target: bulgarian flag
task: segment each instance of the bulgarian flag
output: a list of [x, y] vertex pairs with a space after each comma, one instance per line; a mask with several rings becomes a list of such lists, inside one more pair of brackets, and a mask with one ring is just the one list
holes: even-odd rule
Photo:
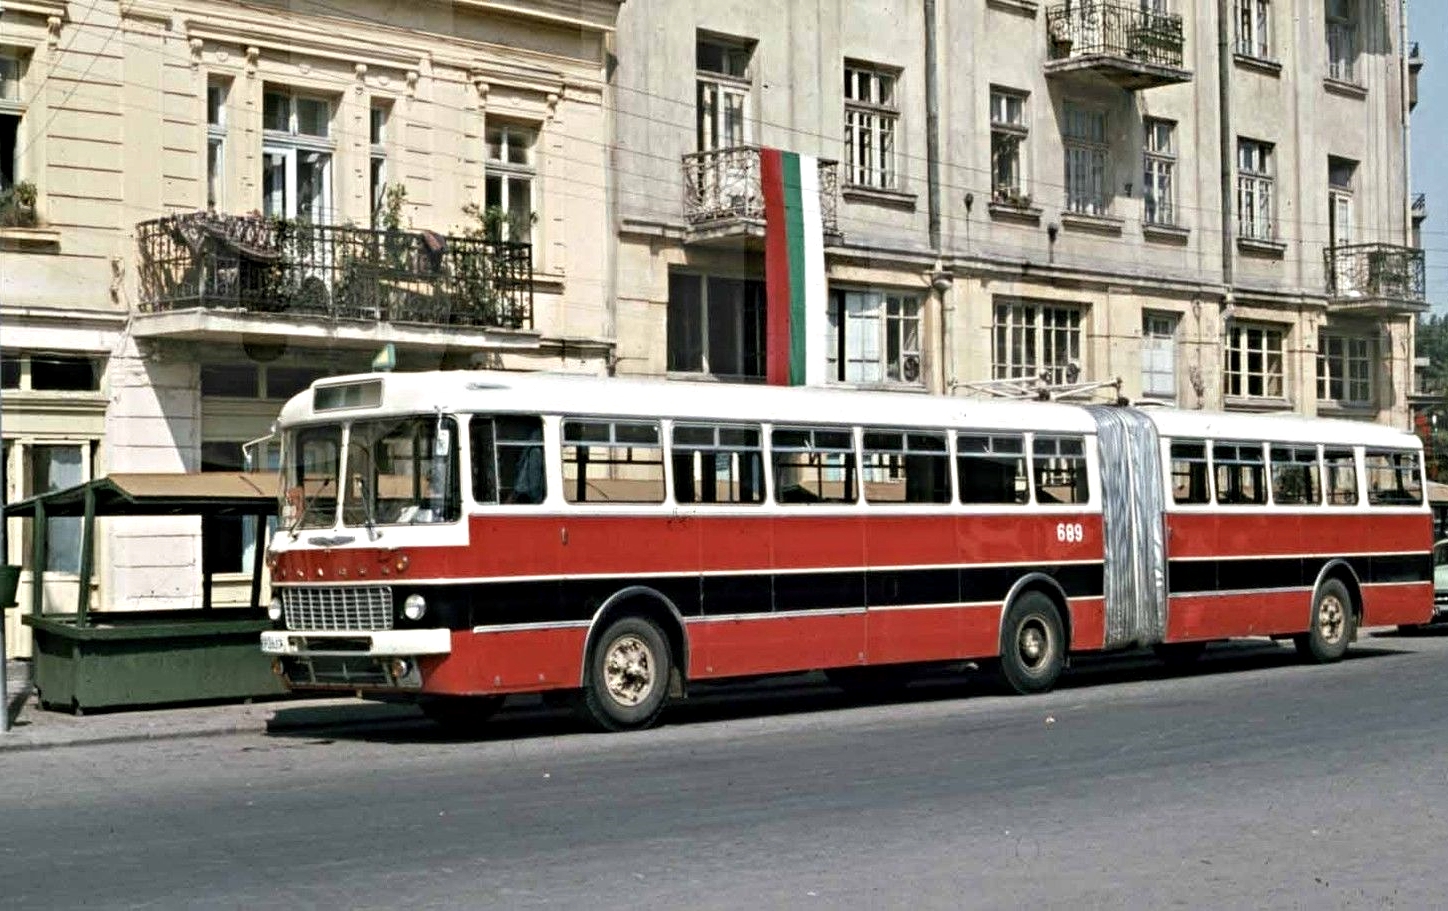
[[818, 385], [824, 383], [828, 323], [818, 158], [767, 148], [760, 151], [765, 218], [765, 273], [767, 304], [766, 346], [767, 382], [774, 385]]

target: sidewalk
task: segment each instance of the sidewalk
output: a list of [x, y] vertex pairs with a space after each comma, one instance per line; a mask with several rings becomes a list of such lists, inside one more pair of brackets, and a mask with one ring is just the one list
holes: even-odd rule
[[13, 721], [9, 732], [0, 734], [0, 751], [42, 749], [81, 745], [287, 731], [324, 730], [365, 725], [418, 723], [422, 716], [414, 706], [380, 704], [352, 698], [281, 699], [252, 703], [215, 703], [169, 708], [100, 712], [81, 717], [41, 709], [29, 687], [29, 662], [9, 661], [6, 668]]

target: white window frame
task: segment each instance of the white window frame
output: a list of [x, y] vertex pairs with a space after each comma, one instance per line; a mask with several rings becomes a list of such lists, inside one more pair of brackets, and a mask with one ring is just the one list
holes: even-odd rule
[[[1354, 222], [1354, 186], [1358, 163], [1350, 160], [1330, 156], [1328, 166], [1329, 244], [1330, 249], [1354, 244], [1355, 229]], [[1339, 179], [1345, 175], [1346, 180]]]
[[1270, 0], [1235, 0], [1236, 12], [1236, 45], [1235, 50], [1238, 55], [1261, 60], [1272, 60], [1272, 9]]
[[[13, 460], [7, 471], [10, 485], [15, 491], [13, 495], [7, 490], [6, 502], [14, 502], [34, 496], [37, 492], [31, 489], [31, 461], [37, 448], [67, 448], [80, 450], [80, 483], [90, 482], [94, 476], [96, 450], [100, 440], [71, 435], [55, 437], [29, 436], [6, 440]], [[16, 565], [22, 565], [29, 560], [33, 542], [33, 523], [25, 523], [20, 533], [6, 538], [11, 541]], [[57, 531], [56, 521], [71, 524], [80, 540], [80, 546], [84, 546], [82, 522], [81, 517], [52, 517], [50, 533]], [[48, 579], [77, 579], [77, 573], [46, 568], [45, 573]], [[54, 549], [47, 547], [47, 561], [53, 558]], [[27, 571], [33, 574], [34, 566]]]
[[1363, 408], [1375, 405], [1374, 373], [1376, 341], [1370, 336], [1323, 330], [1319, 334], [1317, 360], [1317, 394], [1319, 401], [1328, 402], [1345, 407]]
[[[1286, 329], [1278, 325], [1246, 322], [1234, 323], [1228, 327], [1223, 356], [1223, 394], [1230, 399], [1252, 399], [1285, 400], [1285, 355]], [[1254, 380], [1258, 383], [1259, 391], [1253, 392]], [[1255, 355], [1258, 359], [1257, 366], [1253, 367], [1252, 360]], [[1234, 354], [1236, 358], [1235, 369], [1233, 365]]]
[[[264, 88], [264, 108], [266, 94], [287, 98], [287, 129], [270, 129], [263, 116], [263, 139], [262, 174], [263, 210], [267, 215], [289, 219], [308, 218], [313, 224], [329, 224], [333, 216], [333, 180], [336, 142], [332, 135], [336, 105], [333, 99], [294, 90], [284, 86], [269, 84]], [[326, 104], [327, 136], [299, 132], [298, 124], [298, 100]], [[298, 197], [301, 169], [308, 165], [320, 166], [321, 190], [315, 194], [311, 212], [307, 212]], [[279, 167], [283, 178], [279, 199], [275, 189], [270, 195], [265, 190], [267, 170]]]
[[1087, 308], [1081, 305], [1012, 298], [998, 298], [994, 303], [992, 342], [992, 374], [995, 379], [1043, 379], [1049, 384], [1060, 385], [1071, 381], [1071, 365], [1075, 365], [1077, 379], [1085, 375], [1085, 335]]
[[897, 94], [900, 74], [899, 70], [847, 60], [844, 65], [844, 96], [846, 181], [849, 185], [884, 190], [899, 190], [899, 179], [897, 163], [900, 113]]
[[1239, 137], [1237, 152], [1237, 220], [1239, 238], [1270, 241], [1275, 239], [1276, 231], [1275, 211], [1274, 146], [1270, 143]]
[[1176, 335], [1180, 322], [1179, 314], [1156, 311], [1142, 311], [1142, 396], [1161, 401], [1175, 401], [1177, 397]]
[[1175, 198], [1176, 194], [1175, 168], [1177, 160], [1176, 145], [1176, 122], [1162, 119], [1145, 118], [1144, 125], [1143, 170], [1143, 221], [1149, 225], [1174, 226], [1178, 224], [1178, 211]]
[[[538, 195], [537, 151], [541, 135], [540, 125], [509, 120], [487, 124], [485, 132], [486, 156], [484, 190], [484, 208], [490, 210], [496, 206], [507, 216], [500, 227], [502, 240], [528, 243], [532, 238], [532, 226], [536, 218]], [[526, 185], [526, 216], [521, 223], [515, 223], [514, 196], [519, 184]], [[514, 151], [521, 148], [520, 160], [515, 160]], [[491, 192], [495, 180], [497, 189], [496, 195]]]
[[[226, 206], [226, 162], [230, 91], [232, 86], [231, 81], [213, 77], [208, 80], [205, 99], [207, 132], [206, 177], [206, 207], [210, 210], [224, 210]], [[213, 104], [213, 92], [219, 96], [217, 101]]]
[[369, 194], [371, 198], [371, 219], [374, 229], [379, 227], [390, 177], [388, 165], [388, 148], [391, 119], [394, 109], [390, 101], [373, 98], [369, 105]]
[[[1025, 148], [1029, 137], [1028, 112], [1029, 93], [1003, 87], [991, 86], [989, 95], [992, 197], [994, 201], [1023, 206], [1028, 203]], [[1003, 175], [1001, 166], [1003, 160], [1009, 164]]]
[[1111, 196], [1109, 182], [1110, 167], [1107, 116], [1104, 110], [1067, 100], [1063, 106], [1062, 135], [1063, 142], [1067, 211], [1079, 214], [1103, 216], [1108, 214]]
[[742, 42], [714, 36], [699, 35], [696, 39], [696, 59], [698, 46], [707, 45], [719, 46], [726, 55], [743, 55], [742, 75], [710, 70], [696, 69], [696, 138], [699, 152], [706, 152], [749, 145], [751, 140], [752, 46]]
[[1357, 5], [1355, 0], [1325, 0], [1324, 9], [1328, 78], [1347, 83], [1357, 83], [1357, 62], [1359, 54], [1359, 41], [1357, 15]]
[[883, 289], [835, 288], [830, 294], [828, 339], [826, 353], [826, 377], [829, 382], [862, 385], [902, 385], [915, 387], [924, 386], [923, 356], [924, 306], [921, 297], [914, 293]]
[[[24, 118], [28, 107], [24, 100], [22, 92], [29, 60], [9, 48], [0, 48], [0, 117], [14, 118], [15, 124], [15, 145], [11, 168], [13, 183], [20, 183], [26, 179], [22, 159], [22, 151], [25, 145]], [[10, 189], [1, 180], [0, 190]]]

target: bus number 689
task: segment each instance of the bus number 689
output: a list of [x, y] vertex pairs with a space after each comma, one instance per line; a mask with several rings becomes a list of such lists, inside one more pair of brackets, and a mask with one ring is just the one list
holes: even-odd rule
[[1075, 543], [1084, 541], [1084, 531], [1081, 523], [1058, 523], [1056, 531], [1057, 540], [1060, 542]]

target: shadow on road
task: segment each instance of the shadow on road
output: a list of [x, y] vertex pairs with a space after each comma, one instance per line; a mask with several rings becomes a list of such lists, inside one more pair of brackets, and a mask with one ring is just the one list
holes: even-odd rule
[[[663, 723], [674, 726], [849, 709], [864, 705], [907, 704], [999, 695], [991, 675], [972, 665], [926, 673], [905, 689], [876, 698], [844, 693], [827, 682], [819, 672], [691, 686], [689, 699], [668, 707]], [[497, 716], [469, 730], [444, 729], [425, 719], [414, 706], [365, 703], [330, 708], [280, 708], [268, 730], [272, 737], [308, 740], [321, 738], [397, 744], [487, 742], [539, 738], [581, 733], [589, 730], [568, 708], [547, 704], [538, 696], [514, 696]], [[1273, 671], [1302, 665], [1291, 645], [1258, 640], [1213, 644], [1197, 662], [1185, 667], [1170, 667], [1157, 660], [1150, 651], [1076, 658], [1060, 679], [1058, 690], [1084, 689], [1103, 685]], [[1394, 648], [1380, 632], [1370, 645], [1359, 643], [1349, 651], [1345, 661], [1354, 662], [1412, 654], [1408, 641]]]

